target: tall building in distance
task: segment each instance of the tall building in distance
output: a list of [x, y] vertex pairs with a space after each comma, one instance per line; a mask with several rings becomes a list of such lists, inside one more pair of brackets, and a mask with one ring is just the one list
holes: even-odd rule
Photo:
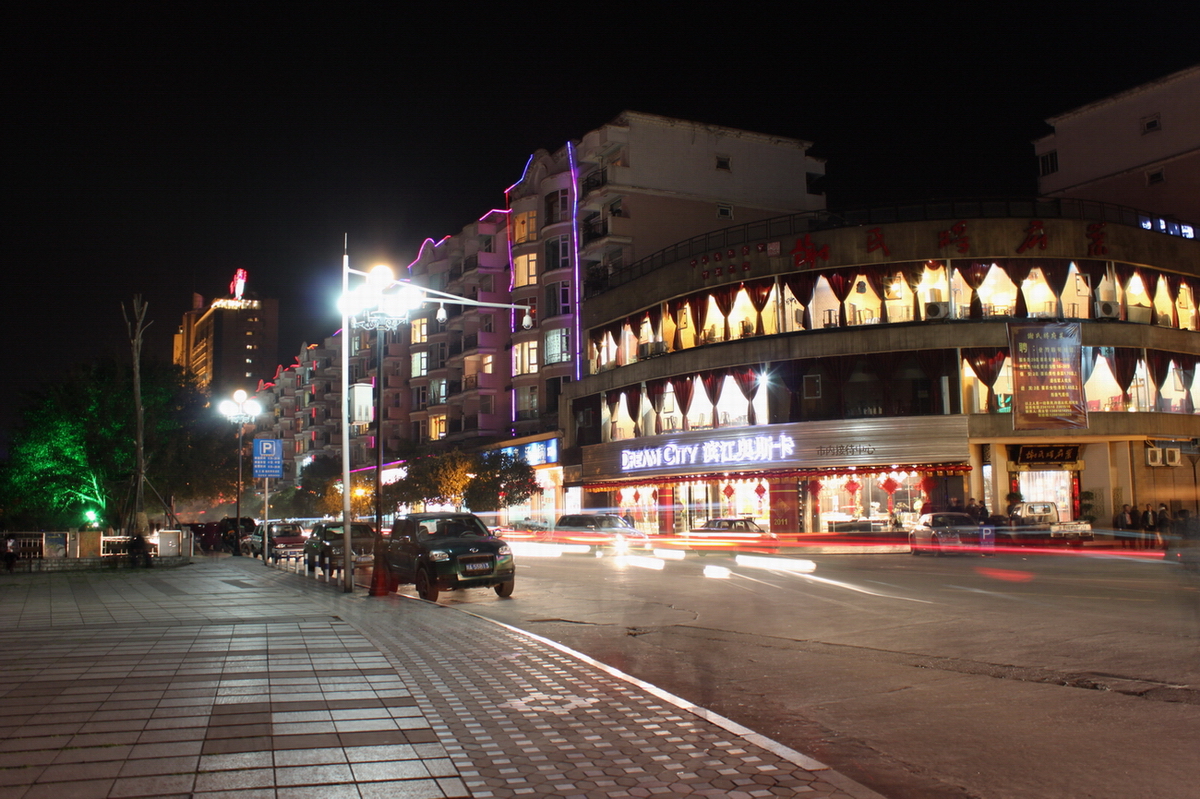
[[238, 389], [253, 390], [260, 380], [272, 377], [276, 371], [278, 342], [278, 301], [273, 299], [259, 299], [245, 292], [247, 273], [243, 268], [235, 272], [228, 296], [214, 299], [208, 306], [200, 294], [193, 295], [193, 308], [184, 314], [180, 327], [174, 338], [173, 360], [196, 377], [200, 385], [215, 395], [229, 394]]

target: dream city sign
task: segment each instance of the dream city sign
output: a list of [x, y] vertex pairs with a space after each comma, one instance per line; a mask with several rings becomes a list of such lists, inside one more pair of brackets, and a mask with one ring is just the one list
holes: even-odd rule
[[781, 433], [775, 436], [753, 435], [721, 440], [709, 439], [692, 444], [668, 443], [662, 446], [633, 449], [622, 449], [620, 453], [621, 472], [633, 472], [670, 467], [681, 467], [763, 463], [789, 459], [795, 454], [795, 443], [792, 436]]

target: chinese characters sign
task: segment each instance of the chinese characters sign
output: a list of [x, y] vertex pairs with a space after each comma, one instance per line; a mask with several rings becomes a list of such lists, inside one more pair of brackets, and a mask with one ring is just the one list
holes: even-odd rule
[[1013, 423], [1016, 430], [1088, 428], [1088, 423], [1081, 371], [1081, 335], [1079, 323], [1010, 323], [1008, 327], [1013, 383]]

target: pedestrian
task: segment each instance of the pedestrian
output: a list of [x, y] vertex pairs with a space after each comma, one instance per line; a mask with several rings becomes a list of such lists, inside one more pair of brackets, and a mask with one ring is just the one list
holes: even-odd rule
[[980, 509], [976, 499], [977, 498], [970, 498], [964, 511], [977, 523], [981, 521]]
[[5, 560], [7, 571], [10, 573], [14, 572], [18, 554], [18, 542], [12, 534], [6, 536], [4, 551]]
[[1138, 525], [1135, 513], [1129, 504], [1124, 504], [1121, 510], [1114, 518], [1113, 528], [1120, 539], [1122, 549], [1136, 548], [1137, 544], [1135, 536]]
[[1158, 538], [1156, 544], [1159, 549], [1166, 550], [1172, 531], [1172, 519], [1169, 511], [1166, 505], [1160, 503], [1159, 509], [1156, 521], [1156, 530]]
[[630, 511], [626, 510], [622, 518], [626, 523], [629, 527], [636, 527], [635, 522], [633, 517]]
[[148, 568], [152, 566], [148, 545], [144, 536], [139, 530], [135, 530], [133, 534], [130, 538], [129, 547], [130, 565], [135, 567], [141, 565]]
[[1141, 513], [1140, 528], [1140, 548], [1145, 549], [1151, 549], [1156, 542], [1157, 516], [1150, 503], [1145, 503], [1145, 510]]

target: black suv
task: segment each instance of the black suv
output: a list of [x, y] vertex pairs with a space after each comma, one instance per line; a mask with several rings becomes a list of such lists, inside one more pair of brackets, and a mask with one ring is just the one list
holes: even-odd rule
[[[343, 524], [339, 522], [321, 523], [314, 525], [309, 538], [305, 541], [303, 551], [307, 569], [310, 571], [318, 565], [327, 572], [341, 567], [344, 544]], [[351, 541], [354, 563], [372, 561], [376, 538], [374, 528], [367, 523], [351, 523]]]
[[386, 566], [389, 592], [401, 584], [415, 584], [420, 598], [436, 602], [440, 590], [452, 590], [492, 586], [499, 597], [508, 597], [514, 592], [515, 566], [511, 550], [507, 543], [493, 535], [482, 520], [470, 513], [448, 512], [444, 513], [417, 513], [397, 518], [390, 536], [384, 538], [383, 555]]

